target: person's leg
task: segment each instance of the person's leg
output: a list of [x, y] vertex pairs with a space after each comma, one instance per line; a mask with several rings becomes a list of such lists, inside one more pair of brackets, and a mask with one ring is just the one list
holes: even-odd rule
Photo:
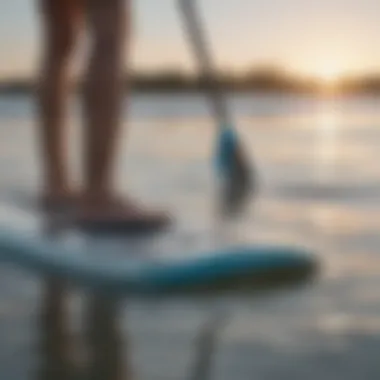
[[87, 227], [109, 230], [125, 229], [125, 232], [157, 228], [167, 224], [167, 216], [161, 213], [148, 212], [140, 208], [130, 200], [120, 199], [115, 193], [113, 178], [114, 173], [118, 139], [121, 132], [121, 109], [124, 90], [124, 59], [128, 55], [129, 49], [131, 15], [130, 14], [130, 0], [86, 0], [86, 6], [91, 42], [90, 58], [85, 85], [84, 113], [85, 117], [85, 139], [84, 161], [85, 183], [79, 220]]
[[46, 205], [59, 203], [70, 197], [72, 191], [69, 180], [66, 155], [65, 114], [68, 86], [69, 85], [67, 76], [69, 60], [81, 26], [83, 13], [82, 0], [39, 0], [42, 23], [42, 52], [38, 91], [39, 125], [39, 137], [42, 153], [43, 193], [42, 198]]
[[102, 198], [111, 192], [113, 185], [112, 180], [116, 157], [117, 139], [120, 138], [121, 119], [120, 115], [123, 89], [124, 63], [124, 56], [128, 54], [130, 14], [130, 0], [86, 0], [88, 22], [90, 30], [91, 45], [90, 58], [85, 85], [85, 97], [84, 101], [85, 119], [85, 142], [84, 153], [85, 191], [88, 197]]

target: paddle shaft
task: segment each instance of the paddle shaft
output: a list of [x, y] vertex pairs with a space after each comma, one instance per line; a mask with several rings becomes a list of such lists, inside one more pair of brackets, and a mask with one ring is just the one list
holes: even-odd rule
[[226, 100], [219, 81], [216, 77], [216, 69], [214, 64], [212, 61], [211, 56], [207, 41], [206, 43], [205, 33], [202, 27], [202, 21], [199, 13], [196, 8], [196, 0], [179, 0], [179, 7], [183, 17], [186, 33], [200, 67], [203, 79], [205, 81], [214, 114], [218, 124], [221, 128], [232, 126], [232, 119], [229, 114]]

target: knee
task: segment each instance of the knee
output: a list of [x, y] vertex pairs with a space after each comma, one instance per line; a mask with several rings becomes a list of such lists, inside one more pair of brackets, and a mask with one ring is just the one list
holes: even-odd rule
[[124, 44], [126, 35], [125, 31], [124, 26], [119, 23], [111, 24], [113, 23], [107, 21], [97, 28], [94, 34], [94, 45], [97, 50], [110, 54], [118, 53], [122, 48]]
[[92, 4], [93, 9], [91, 10], [92, 16], [92, 32], [94, 44], [97, 49], [109, 52], [110, 53], [120, 51], [126, 39], [128, 30], [127, 31], [127, 26], [129, 26], [129, 13], [125, 6], [126, 2], [123, 0], [107, 0], [107, 6], [104, 6], [104, 0], [94, 0]]
[[66, 27], [56, 27], [50, 31], [47, 37], [47, 46], [48, 54], [51, 59], [60, 61], [68, 59], [72, 54], [75, 48], [77, 41], [78, 34], [74, 27], [64, 26]]

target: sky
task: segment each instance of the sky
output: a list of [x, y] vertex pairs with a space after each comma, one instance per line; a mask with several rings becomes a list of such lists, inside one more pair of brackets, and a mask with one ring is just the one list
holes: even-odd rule
[[[379, 0], [198, 0], [213, 47], [213, 51], [220, 67], [231, 70], [246, 70], [259, 66], [278, 66], [298, 75], [310, 75], [326, 79], [347, 74], [380, 71], [380, 5]], [[137, 69], [152, 70], [164, 68], [192, 68], [194, 64], [181, 28], [181, 20], [176, 7], [176, 0], [135, 0], [133, 4], [133, 41], [131, 58], [133, 67]], [[35, 73], [39, 51], [39, 20], [35, 0], [1, 0], [0, 5], [0, 78], [18, 77], [29, 77]], [[77, 60], [79, 68], [85, 54], [82, 48], [82, 54], [78, 53]]]

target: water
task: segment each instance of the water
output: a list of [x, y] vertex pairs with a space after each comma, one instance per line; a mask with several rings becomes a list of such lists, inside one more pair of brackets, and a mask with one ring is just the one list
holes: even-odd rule
[[[323, 274], [312, 287], [261, 298], [227, 300], [222, 306], [233, 313], [229, 324], [222, 335], [214, 371], [214, 379], [261, 379], [376, 379], [380, 371], [377, 357], [380, 347], [380, 312], [378, 288], [380, 284], [380, 234], [380, 173], [377, 163], [380, 157], [380, 116], [379, 99], [368, 97], [325, 100], [306, 97], [241, 95], [231, 97], [231, 106], [238, 119], [237, 125], [251, 155], [258, 162], [262, 183], [259, 199], [248, 209], [245, 218], [234, 227], [231, 240], [248, 242], [280, 242], [306, 245], [316, 250], [323, 265]], [[124, 136], [118, 169], [120, 190], [132, 192], [148, 202], [165, 205], [176, 214], [180, 228], [177, 235], [167, 238], [161, 248], [181, 252], [212, 244], [212, 177], [210, 156], [213, 146], [214, 128], [202, 97], [182, 95], [156, 95], [133, 96], [128, 117], [125, 111], [125, 128], [131, 128]], [[184, 379], [191, 357], [191, 340], [199, 324], [207, 317], [208, 305], [184, 301], [173, 303], [134, 303], [127, 310], [129, 333], [133, 342], [138, 377], [142, 379]], [[16, 226], [25, 193], [33, 196], [38, 190], [39, 174], [34, 131], [33, 104], [29, 98], [4, 98], [0, 98], [0, 188], [1, 216]], [[28, 379], [37, 359], [34, 348], [36, 331], [33, 326], [36, 316], [34, 305], [39, 296], [39, 287], [33, 280], [8, 269], [1, 269], [0, 378]], [[71, 158], [76, 181], [79, 177], [78, 157], [80, 110], [74, 99], [69, 119], [72, 144]]]

